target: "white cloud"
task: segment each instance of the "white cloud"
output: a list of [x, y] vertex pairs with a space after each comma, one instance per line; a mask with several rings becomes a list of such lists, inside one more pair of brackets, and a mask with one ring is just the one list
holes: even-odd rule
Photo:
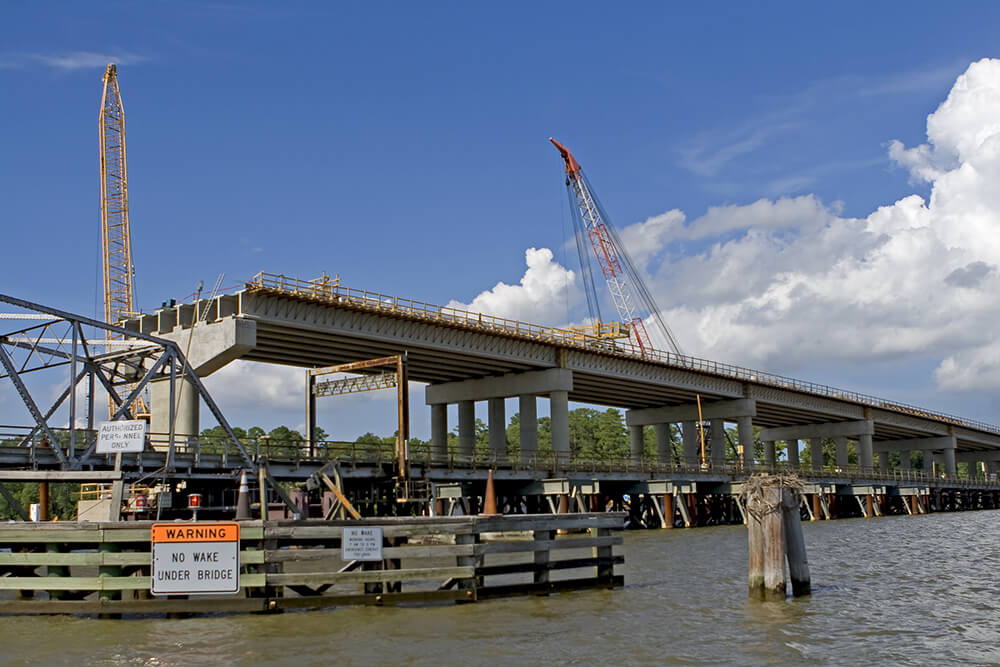
[[993, 301], [1000, 284], [997, 268], [1000, 261], [1000, 157], [1000, 60], [983, 60], [972, 64], [957, 80], [946, 101], [927, 119], [927, 144], [911, 148], [892, 141], [888, 156], [909, 171], [914, 180], [931, 183], [930, 200], [911, 194], [860, 219], [845, 218], [812, 195], [711, 208], [704, 216], [684, 225], [684, 214], [672, 211], [670, 228], [643, 234], [656, 218], [628, 227], [623, 235], [631, 243], [641, 239], [643, 256], [651, 256], [675, 240], [697, 241], [694, 252], [661, 265], [651, 287], [667, 310], [666, 317], [688, 353], [764, 368], [796, 369], [818, 359], [864, 363], [908, 354], [939, 360], [935, 378], [940, 389], [979, 389], [1000, 386], [1000, 346], [992, 342], [998, 322]]
[[468, 304], [453, 300], [448, 303], [447, 307], [488, 314], [500, 317], [553, 326], [566, 321], [566, 312], [559, 307], [563, 304], [573, 305], [579, 298], [575, 273], [554, 261], [552, 251], [547, 248], [528, 248], [525, 253], [527, 268], [518, 285], [510, 285], [500, 281], [491, 289], [480, 293]]
[[0, 56], [0, 69], [23, 69], [32, 64], [40, 64], [53, 68], [62, 70], [95, 69], [103, 69], [109, 63], [115, 63], [119, 65], [132, 65], [147, 61], [148, 57], [125, 51], [103, 52], [81, 51], [56, 54], [47, 54], [31, 53], [9, 54]]
[[[1000, 388], [1000, 346], [993, 333], [1000, 324], [994, 297], [1000, 290], [1000, 113], [1000, 59], [975, 62], [955, 82], [945, 102], [927, 119], [927, 144], [909, 148], [897, 141], [890, 143], [887, 157], [908, 170], [913, 179], [932, 185], [928, 200], [913, 193], [860, 218], [842, 217], [840, 203], [825, 204], [814, 195], [759, 200], [749, 204], [714, 207], [690, 222], [682, 211], [672, 210], [622, 229], [622, 238], [639, 265], [650, 272], [650, 285], [683, 349], [689, 354], [787, 373], [827, 364], [852, 364], [862, 372], [876, 363], [907, 358], [938, 366], [932, 377], [940, 390], [979, 390]], [[474, 299], [471, 309], [545, 322], [553, 304], [561, 302], [572, 281], [572, 273], [552, 262], [551, 252], [529, 249], [526, 275], [518, 287], [501, 283]]]
[[231, 411], [246, 414], [287, 410], [303, 411], [304, 407], [304, 372], [301, 368], [237, 360], [202, 380], [215, 401], [227, 417]]

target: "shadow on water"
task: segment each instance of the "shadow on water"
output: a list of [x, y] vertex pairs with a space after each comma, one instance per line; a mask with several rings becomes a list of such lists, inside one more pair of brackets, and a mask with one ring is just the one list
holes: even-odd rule
[[1000, 563], [1000, 512], [980, 512], [804, 523], [814, 594], [781, 602], [748, 601], [746, 529], [738, 526], [685, 530], [628, 532], [625, 538], [625, 588], [489, 601], [476, 604], [413, 608], [347, 608], [266, 616], [234, 616], [177, 620], [147, 619], [120, 622], [70, 618], [7, 618], [0, 621], [3, 662], [25, 664], [173, 665], [262, 664], [434, 664], [746, 664], [854, 664], [1000, 663], [1000, 598], [993, 574]]

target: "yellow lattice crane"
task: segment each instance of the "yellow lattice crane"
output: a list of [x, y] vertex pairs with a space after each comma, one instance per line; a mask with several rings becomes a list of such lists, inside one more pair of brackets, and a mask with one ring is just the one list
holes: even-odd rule
[[[99, 120], [100, 148], [101, 218], [105, 320], [108, 324], [117, 324], [135, 314], [133, 281], [134, 273], [132, 258], [129, 214], [124, 109], [118, 84], [116, 64], [108, 64], [103, 79], [103, 89]], [[122, 399], [131, 391], [131, 387], [123, 386], [117, 390]], [[107, 341], [122, 340], [122, 336], [108, 331]], [[113, 414], [116, 406], [115, 401], [109, 396], [109, 416]], [[140, 397], [138, 405], [139, 412], [146, 412], [145, 404]]]

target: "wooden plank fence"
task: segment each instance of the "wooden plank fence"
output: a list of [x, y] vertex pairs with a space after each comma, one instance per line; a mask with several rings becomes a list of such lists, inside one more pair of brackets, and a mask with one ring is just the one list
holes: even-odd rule
[[[348, 605], [387, 605], [411, 603], [471, 602], [490, 597], [623, 585], [624, 577], [615, 571], [625, 560], [615, 549], [623, 543], [624, 513], [380, 518], [351, 521], [240, 521], [240, 594], [151, 597], [151, 522], [90, 523], [78, 522], [0, 524], [0, 614], [75, 614], [124, 615], [255, 612]], [[384, 535], [381, 562], [344, 561], [341, 550], [343, 527], [378, 526]]]

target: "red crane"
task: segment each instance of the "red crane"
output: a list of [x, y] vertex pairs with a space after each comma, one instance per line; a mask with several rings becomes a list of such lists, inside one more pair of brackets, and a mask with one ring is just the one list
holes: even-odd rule
[[649, 357], [654, 350], [645, 322], [651, 320], [673, 353], [683, 354], [646, 285], [624, 247], [612, 223], [594, 194], [579, 164], [567, 148], [551, 137], [550, 142], [558, 149], [565, 163], [567, 187], [574, 219], [575, 234], [590, 315], [597, 321], [600, 336], [600, 308], [586, 247], [588, 240], [603, 274], [619, 317], [630, 331], [629, 335], [644, 357]]

